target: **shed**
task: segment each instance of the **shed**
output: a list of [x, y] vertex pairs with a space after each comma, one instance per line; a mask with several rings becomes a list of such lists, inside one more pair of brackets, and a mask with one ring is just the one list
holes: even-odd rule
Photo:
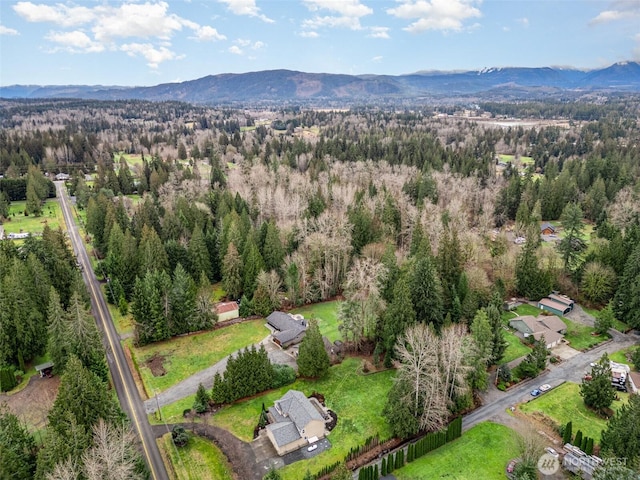
[[239, 305], [234, 301], [232, 302], [224, 302], [218, 303], [215, 307], [219, 322], [231, 320], [239, 317]]
[[35, 370], [40, 374], [40, 377], [51, 376], [54, 364], [51, 360], [42, 364], [38, 365], [35, 366]]
[[541, 224], [540, 229], [541, 234], [545, 235], [549, 235], [557, 233], [556, 232], [556, 228], [551, 224], [547, 222]]

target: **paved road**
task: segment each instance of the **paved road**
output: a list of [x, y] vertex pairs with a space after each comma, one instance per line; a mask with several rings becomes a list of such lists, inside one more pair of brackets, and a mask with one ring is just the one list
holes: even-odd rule
[[[188, 396], [196, 393], [200, 382], [206, 389], [211, 389], [213, 385], [213, 380], [216, 373], [224, 374], [229, 356], [227, 356], [215, 364], [194, 374], [186, 379], [151, 398], [144, 402], [144, 407], [147, 414], [157, 412], [158, 406], [161, 408]], [[270, 340], [271, 336], [268, 336], [256, 345], [255, 343], [256, 348], [260, 348], [260, 345], [264, 345], [270, 359], [273, 364], [286, 364], [297, 370], [297, 365], [294, 358], [282, 350]]]
[[106, 344], [107, 359], [115, 389], [122, 407], [129, 417], [141, 441], [143, 452], [153, 480], [168, 480], [168, 475], [145, 413], [142, 402], [139, 397], [135, 384], [127, 363], [107, 306], [100, 289], [100, 285], [95, 276], [87, 253], [72, 215], [66, 190], [63, 182], [55, 182], [59, 200], [67, 228], [68, 234], [79, 263], [83, 268], [83, 279], [90, 293], [92, 310], [99, 327], [103, 331]]
[[611, 353], [637, 343], [639, 338], [629, 335], [622, 335], [622, 338], [600, 345], [591, 350], [577, 355], [556, 365], [551, 365], [548, 371], [533, 379], [515, 387], [507, 392], [491, 393], [491, 401], [463, 417], [463, 431], [481, 422], [503, 414], [509, 407], [531, 399], [530, 391], [540, 385], [547, 383], [554, 387], [566, 381], [579, 383], [585, 373], [589, 368], [589, 363], [597, 361], [604, 352]]

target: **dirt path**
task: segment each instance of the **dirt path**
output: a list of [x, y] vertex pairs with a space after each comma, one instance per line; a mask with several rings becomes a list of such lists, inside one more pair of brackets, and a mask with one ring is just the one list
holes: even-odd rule
[[29, 431], [35, 432], [46, 427], [48, 414], [56, 398], [60, 381], [60, 377], [56, 376], [49, 378], [41, 378], [38, 376], [33, 376], [26, 387], [21, 391], [11, 395], [0, 394], [0, 403], [6, 403], [10, 411], [16, 415], [20, 420], [26, 424]]
[[[256, 459], [251, 445], [240, 440], [229, 432], [223, 429], [212, 425], [201, 423], [180, 423], [184, 428], [193, 432], [214, 442], [227, 458], [232, 467], [237, 478], [243, 480], [261, 480], [263, 475], [256, 467]], [[166, 425], [154, 425], [151, 429], [157, 438], [161, 437], [168, 432]]]

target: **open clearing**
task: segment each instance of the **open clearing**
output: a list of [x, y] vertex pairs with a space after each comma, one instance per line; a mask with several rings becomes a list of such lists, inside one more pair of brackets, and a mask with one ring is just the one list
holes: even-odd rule
[[294, 309], [290, 313], [304, 315], [305, 319], [314, 318], [318, 320], [318, 324], [322, 335], [327, 337], [330, 341], [341, 340], [342, 336], [338, 329], [338, 320], [337, 315], [341, 301], [329, 301], [306, 306]]
[[[580, 393], [580, 385], [572, 382], [567, 382], [537, 398], [517, 406], [521, 411], [529, 415], [541, 413], [552, 420], [559, 426], [572, 420], [574, 434], [580, 429], [584, 435], [592, 437], [596, 443], [600, 442], [601, 431], [606, 428], [607, 421], [586, 407]], [[620, 399], [612, 403], [611, 407], [615, 412], [628, 400], [629, 394], [617, 392]]]
[[[498, 156], [501, 162], [510, 163], [516, 161], [516, 155], [500, 154]], [[534, 159], [531, 157], [525, 156], [521, 156], [517, 159], [524, 165], [534, 164]]]
[[531, 351], [531, 349], [520, 341], [520, 339], [514, 334], [506, 330], [503, 335], [505, 339], [508, 343], [508, 346], [503, 357], [499, 363], [508, 363], [518, 358], [528, 355]]
[[233, 480], [233, 471], [225, 456], [213, 442], [195, 435], [191, 437], [187, 445], [180, 448], [175, 447], [171, 439], [171, 434], [166, 434], [157, 442], [166, 457], [170, 458], [172, 468], [168, 469], [169, 477], [176, 480], [189, 480], [193, 479], [204, 480]]
[[592, 335], [595, 331], [595, 329], [572, 321], [565, 317], [561, 320], [563, 320], [567, 326], [567, 331], [565, 338], [571, 347], [577, 350], [585, 350], [606, 340], [610, 337], [602, 335]]
[[47, 199], [42, 208], [42, 215], [38, 217], [31, 215], [25, 216], [26, 201], [13, 201], [10, 206], [9, 219], [3, 223], [5, 234], [12, 233], [24, 233], [41, 234], [46, 225], [55, 230], [65, 226], [61, 211], [58, 203], [56, 199]]
[[328, 377], [317, 381], [300, 379], [290, 385], [224, 408], [212, 417], [212, 423], [229, 431], [244, 441], [251, 441], [254, 427], [257, 423], [263, 403], [268, 408], [289, 389], [297, 389], [309, 395], [315, 391], [324, 395], [327, 407], [338, 414], [338, 424], [328, 437], [333, 447], [307, 461], [295, 463], [285, 467], [280, 472], [285, 480], [298, 480], [304, 477], [307, 469], [313, 473], [318, 471], [324, 466], [342, 460], [351, 447], [361, 445], [368, 437], [378, 434], [382, 440], [390, 437], [389, 428], [382, 414], [387, 395], [392, 386], [392, 381], [395, 371], [390, 370], [363, 376], [359, 372], [362, 360], [357, 358], [347, 358], [341, 364], [331, 367]]
[[505, 426], [489, 422], [483, 422], [463, 433], [462, 437], [410, 463], [392, 474], [399, 480], [421, 480], [446, 478], [457, 479], [492, 479], [505, 478], [505, 470], [509, 460], [517, 456], [517, 449], [514, 432]]
[[[142, 347], [134, 347], [131, 339], [127, 340], [125, 344], [130, 350], [140, 373], [148, 397], [152, 397], [156, 391], [161, 392], [187, 378], [195, 373], [216, 363], [226, 356], [240, 349], [258, 342], [268, 335], [268, 331], [264, 326], [264, 320], [255, 320], [231, 325], [211, 331], [173, 338], [169, 340], [152, 344]], [[164, 374], [157, 376], [153, 374], [152, 369], [158, 367], [156, 374], [163, 370]]]

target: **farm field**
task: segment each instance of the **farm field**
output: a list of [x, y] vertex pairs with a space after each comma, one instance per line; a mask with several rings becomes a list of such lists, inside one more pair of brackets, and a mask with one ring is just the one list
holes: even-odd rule
[[304, 477], [307, 470], [313, 473], [319, 471], [322, 467], [343, 459], [351, 447], [361, 445], [368, 437], [378, 434], [382, 440], [390, 437], [390, 431], [385, 419], [381, 415], [388, 393], [392, 386], [392, 381], [395, 371], [385, 371], [368, 375], [359, 374], [361, 360], [356, 358], [347, 358], [341, 364], [331, 367], [328, 377], [317, 381], [300, 379], [292, 384], [253, 398], [224, 408], [212, 417], [212, 423], [229, 431], [244, 441], [250, 441], [263, 404], [268, 407], [290, 389], [297, 389], [308, 395], [315, 391], [324, 395], [327, 407], [338, 414], [338, 424], [328, 437], [332, 445], [330, 449], [305, 462], [297, 462], [283, 468], [280, 472], [284, 480], [298, 480]]
[[[152, 397], [155, 392], [161, 392], [187, 378], [195, 373], [216, 363], [226, 356], [240, 349], [258, 342], [268, 335], [268, 331], [264, 326], [264, 320], [259, 319], [232, 325], [206, 332], [173, 338], [169, 340], [152, 344], [142, 347], [134, 347], [131, 339], [126, 340], [125, 344], [130, 350], [139, 371], [148, 397]], [[157, 376], [152, 372], [152, 366]]]
[[[554, 389], [526, 403], [521, 404], [517, 407], [523, 412], [530, 415], [539, 412], [548, 417], [559, 425], [572, 421], [574, 434], [580, 429], [584, 435], [594, 438], [595, 442], [599, 443], [602, 430], [606, 428], [607, 421], [586, 407], [580, 394], [580, 385], [572, 382], [567, 382]], [[629, 394], [617, 392], [618, 396], [621, 400], [614, 401], [611, 407], [615, 412], [628, 400]]]
[[327, 337], [330, 341], [341, 340], [342, 336], [338, 329], [338, 311], [341, 301], [329, 301], [306, 306], [294, 309], [290, 313], [297, 314], [302, 314], [307, 319], [314, 318], [318, 320], [319, 327], [322, 334]]
[[489, 422], [483, 422], [463, 433], [462, 437], [441, 447], [393, 472], [394, 476], [399, 480], [421, 480], [447, 478], [466, 480], [505, 478], [505, 469], [510, 459], [518, 455], [513, 431], [505, 426]]
[[26, 206], [26, 201], [17, 201], [11, 202], [9, 214], [9, 219], [3, 223], [5, 234], [12, 233], [22, 233], [41, 234], [46, 225], [55, 230], [61, 227], [66, 229], [60, 208], [56, 199], [47, 199], [42, 208], [42, 215], [38, 217], [31, 215], [25, 217], [24, 213]]
[[171, 460], [172, 468], [168, 469], [169, 477], [175, 480], [189, 480], [193, 479], [204, 480], [234, 480], [232, 469], [224, 455], [216, 445], [207, 439], [197, 436], [191, 436], [187, 445], [178, 449], [173, 444], [170, 434], [166, 434], [157, 441], [165, 456]]

